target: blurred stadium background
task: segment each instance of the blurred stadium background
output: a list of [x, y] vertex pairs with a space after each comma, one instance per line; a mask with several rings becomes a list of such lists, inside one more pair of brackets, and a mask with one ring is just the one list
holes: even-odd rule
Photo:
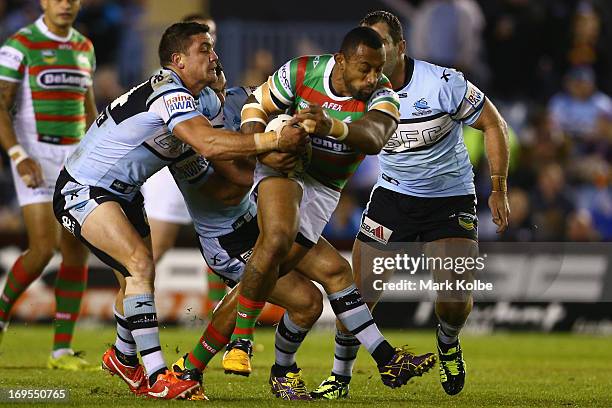
[[[512, 128], [510, 178], [511, 228], [501, 236], [496, 235], [486, 203], [489, 192], [488, 169], [481, 135], [466, 129], [465, 137], [474, 166], [479, 205], [480, 237], [482, 241], [523, 242], [609, 242], [612, 238], [612, 98], [612, 2], [605, 0], [388, 0], [362, 2], [313, 0], [294, 4], [277, 0], [246, 2], [235, 0], [83, 0], [83, 7], [75, 26], [94, 42], [98, 65], [94, 82], [98, 110], [143, 79], [157, 67], [156, 48], [161, 32], [170, 24], [191, 13], [202, 13], [217, 20], [217, 52], [224, 66], [229, 85], [259, 85], [280, 65], [293, 56], [336, 51], [344, 34], [369, 11], [379, 9], [393, 11], [403, 22], [410, 56], [459, 69], [494, 101]], [[612, 303], [600, 303], [612, 299], [612, 253], [610, 245], [600, 244], [586, 259], [581, 246], [565, 246], [576, 267], [567, 271], [567, 289], [583, 289], [584, 295], [569, 302], [553, 298], [535, 302], [492, 301], [478, 304], [468, 322], [472, 330], [485, 331], [500, 328], [573, 331], [612, 334]], [[183, 228], [177, 248], [166, 255], [157, 269], [157, 287], [160, 318], [168, 322], [200, 325], [208, 310], [203, 265], [191, 227]], [[349, 251], [371, 188], [377, 177], [376, 157], [368, 157], [348, 187], [324, 235], [344, 251]], [[27, 241], [15, 197], [7, 157], [3, 151], [0, 155], [0, 283]], [[112, 274], [92, 257], [88, 292], [83, 303], [83, 323], [111, 319], [115, 284]], [[44, 279], [31, 287], [15, 311], [15, 320], [50, 321], [53, 311], [54, 297], [50, 287], [58, 264], [56, 260], [47, 270]], [[432, 304], [385, 302], [378, 309], [378, 317], [384, 325], [433, 327]], [[0, 41], [39, 16], [37, 0], [0, 0]], [[510, 276], [517, 264], [509, 259], [506, 269]], [[322, 321], [332, 323], [332, 312], [326, 312]]]

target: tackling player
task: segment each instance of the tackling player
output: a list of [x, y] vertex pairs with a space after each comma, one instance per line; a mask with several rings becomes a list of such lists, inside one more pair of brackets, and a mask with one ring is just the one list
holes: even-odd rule
[[275, 150], [297, 152], [307, 139], [303, 130], [287, 125], [277, 132], [258, 133], [247, 136], [213, 128], [194, 98], [206, 87], [217, 80], [216, 67], [217, 58], [207, 26], [195, 23], [175, 23], [164, 32], [159, 47], [161, 71], [113, 101], [98, 117], [74, 153], [70, 155], [57, 181], [54, 199], [55, 215], [70, 232], [80, 239], [104, 262], [125, 276], [125, 300], [117, 306], [134, 338], [135, 345], [143, 360], [148, 382], [143, 393], [151, 398], [170, 399], [187, 397], [200, 385], [195, 381], [180, 378], [166, 367], [161, 350], [153, 291], [154, 265], [151, 250], [150, 231], [146, 219], [140, 187], [146, 179], [165, 166], [194, 154], [192, 149], [212, 159], [229, 160]]
[[77, 144], [97, 115], [92, 86], [92, 75], [95, 68], [95, 58], [92, 42], [71, 27], [81, 6], [80, 0], [41, 0], [42, 16], [10, 37], [0, 49], [0, 143], [11, 158], [11, 167], [18, 200], [22, 209], [28, 240], [28, 248], [15, 262], [8, 275], [0, 300], [0, 340], [8, 325], [11, 309], [33, 281], [39, 277], [58, 248], [62, 258], [55, 285], [56, 309], [55, 313], [53, 351], [47, 362], [48, 367], [75, 370], [88, 367], [89, 363], [74, 354], [71, 343], [87, 281], [87, 264], [88, 250], [76, 239], [59, 225], [53, 215], [52, 200], [55, 183], [64, 161]]
[[[295, 113], [312, 137], [312, 161], [303, 172], [294, 172], [292, 178], [267, 166], [264, 157], [259, 158], [254, 175], [257, 192], [257, 215], [260, 232], [242, 278], [234, 332], [223, 360], [224, 371], [240, 373], [250, 370], [250, 353], [255, 323], [279, 276], [281, 262], [290, 269], [320, 240], [321, 233], [337, 204], [342, 189], [363, 158], [365, 154], [377, 154], [396, 128], [399, 116], [397, 95], [388, 86], [388, 80], [381, 74], [385, 59], [383, 45], [378, 34], [372, 29], [361, 27], [352, 30], [345, 36], [339, 53], [332, 55], [306, 56], [290, 60], [253, 93], [242, 110], [242, 131], [262, 131], [270, 115], [288, 110]], [[330, 246], [323, 258], [343, 266], [345, 274], [335, 290], [326, 290], [335, 314], [369, 351], [377, 364], [384, 384], [391, 387], [404, 385], [412, 376], [420, 375], [434, 365], [432, 354], [417, 356], [404, 349], [394, 349], [381, 334], [353, 281], [348, 263]]]
[[[507, 125], [489, 99], [458, 71], [413, 59], [405, 55], [406, 44], [400, 23], [396, 16], [386, 11], [377, 11], [369, 14], [361, 21], [361, 25], [371, 27], [379, 33], [385, 44], [387, 58], [384, 69], [399, 96], [401, 120], [396, 132], [386, 144], [379, 156], [380, 174], [362, 218], [362, 224], [353, 248], [353, 265], [356, 283], [361, 284], [371, 278], [372, 271], [365, 259], [376, 256], [372, 244], [385, 246], [389, 243], [421, 241], [426, 243], [426, 255], [439, 257], [477, 257], [477, 235], [476, 200], [472, 168], [462, 136], [462, 125], [468, 125], [483, 131], [491, 175], [492, 192], [488, 202], [499, 234], [507, 228], [509, 208], [506, 193], [506, 181], [508, 166]], [[439, 322], [437, 340], [440, 365], [440, 381], [446, 393], [452, 395], [459, 393], [464, 385], [466, 371], [458, 336], [472, 308], [473, 299], [469, 292], [456, 291], [452, 293], [438, 293], [434, 309]], [[313, 393], [316, 397], [334, 399], [348, 396], [348, 387], [359, 344], [354, 337], [348, 336], [346, 345], [336, 343], [336, 355], [344, 358], [335, 358], [332, 375]], [[433, 271], [434, 276], [441, 276], [445, 271]], [[377, 302], [372, 302], [368, 305], [373, 308]], [[448, 278], [456, 278], [454, 271]]]

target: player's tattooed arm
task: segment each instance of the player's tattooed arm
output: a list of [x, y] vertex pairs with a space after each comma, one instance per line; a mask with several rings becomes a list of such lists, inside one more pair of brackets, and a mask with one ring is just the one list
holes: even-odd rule
[[33, 188], [40, 186], [43, 182], [42, 170], [39, 164], [29, 156], [23, 147], [19, 145], [16, 135], [13, 129], [10, 112], [14, 104], [19, 83], [16, 82], [0, 81], [0, 143], [11, 159], [16, 164], [17, 171], [26, 186]]
[[508, 127], [506, 122], [492, 103], [486, 98], [484, 104], [483, 109], [478, 120], [471, 126], [484, 132], [486, 154], [489, 162], [492, 185], [492, 193], [489, 199], [489, 205], [492, 212], [493, 220], [498, 227], [497, 232], [500, 233], [506, 230], [508, 226], [508, 216], [510, 211], [506, 192], [507, 188], [506, 184], [506, 180], [508, 173], [509, 159]]
[[87, 90], [84, 103], [85, 103], [86, 125], [86, 131], [96, 119], [98, 115], [97, 108], [95, 103], [95, 99], [94, 95], [93, 86], [90, 86]]
[[0, 80], [0, 142], [4, 150], [7, 150], [11, 147], [17, 144], [17, 139], [12, 126], [12, 121], [10, 113], [14, 104], [19, 83]]

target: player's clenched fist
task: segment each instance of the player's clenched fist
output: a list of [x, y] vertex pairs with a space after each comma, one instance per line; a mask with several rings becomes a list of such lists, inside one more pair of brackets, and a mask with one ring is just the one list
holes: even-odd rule
[[43, 179], [42, 170], [39, 164], [33, 159], [28, 157], [21, 161], [16, 167], [19, 174], [21, 178], [28, 188], [33, 188], [39, 187], [43, 183]]
[[299, 112], [295, 117], [300, 121], [300, 125], [310, 134], [313, 134], [319, 136], [325, 136], [329, 135], [332, 127], [332, 120], [322, 108], [317, 104], [311, 104], [309, 107], [299, 111]]
[[289, 153], [298, 153], [304, 150], [305, 146], [309, 140], [308, 133], [301, 127], [292, 126], [298, 122], [298, 121], [295, 117], [289, 121], [281, 128], [279, 133], [278, 148], [279, 151]]

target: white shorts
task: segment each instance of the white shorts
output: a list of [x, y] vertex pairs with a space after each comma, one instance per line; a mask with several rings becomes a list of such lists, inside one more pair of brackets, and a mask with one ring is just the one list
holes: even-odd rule
[[41, 167], [43, 176], [43, 184], [36, 188], [28, 188], [19, 175], [13, 162], [11, 160], [11, 166], [14, 184], [19, 204], [22, 207], [32, 204], [52, 202], [57, 179], [66, 159], [76, 148], [78, 144], [66, 145], [57, 145], [48, 143], [35, 142], [21, 144], [31, 158], [38, 162]]
[[148, 218], [176, 224], [186, 225], [191, 223], [191, 218], [181, 193], [172, 176], [168, 167], [164, 167], [147, 180], [142, 187], [141, 191], [145, 199], [145, 207]]
[[[296, 178], [292, 178], [302, 187], [303, 193], [301, 202], [300, 202], [298, 239], [297, 237], [295, 241], [302, 244], [300, 234], [308, 241], [306, 245], [312, 247], [318, 242], [324, 228], [329, 221], [339, 201], [341, 193], [325, 186], [306, 173], [302, 177]], [[264, 178], [271, 177], [285, 177], [285, 176], [269, 167], [257, 162], [254, 177], [254, 185], [257, 186]]]

